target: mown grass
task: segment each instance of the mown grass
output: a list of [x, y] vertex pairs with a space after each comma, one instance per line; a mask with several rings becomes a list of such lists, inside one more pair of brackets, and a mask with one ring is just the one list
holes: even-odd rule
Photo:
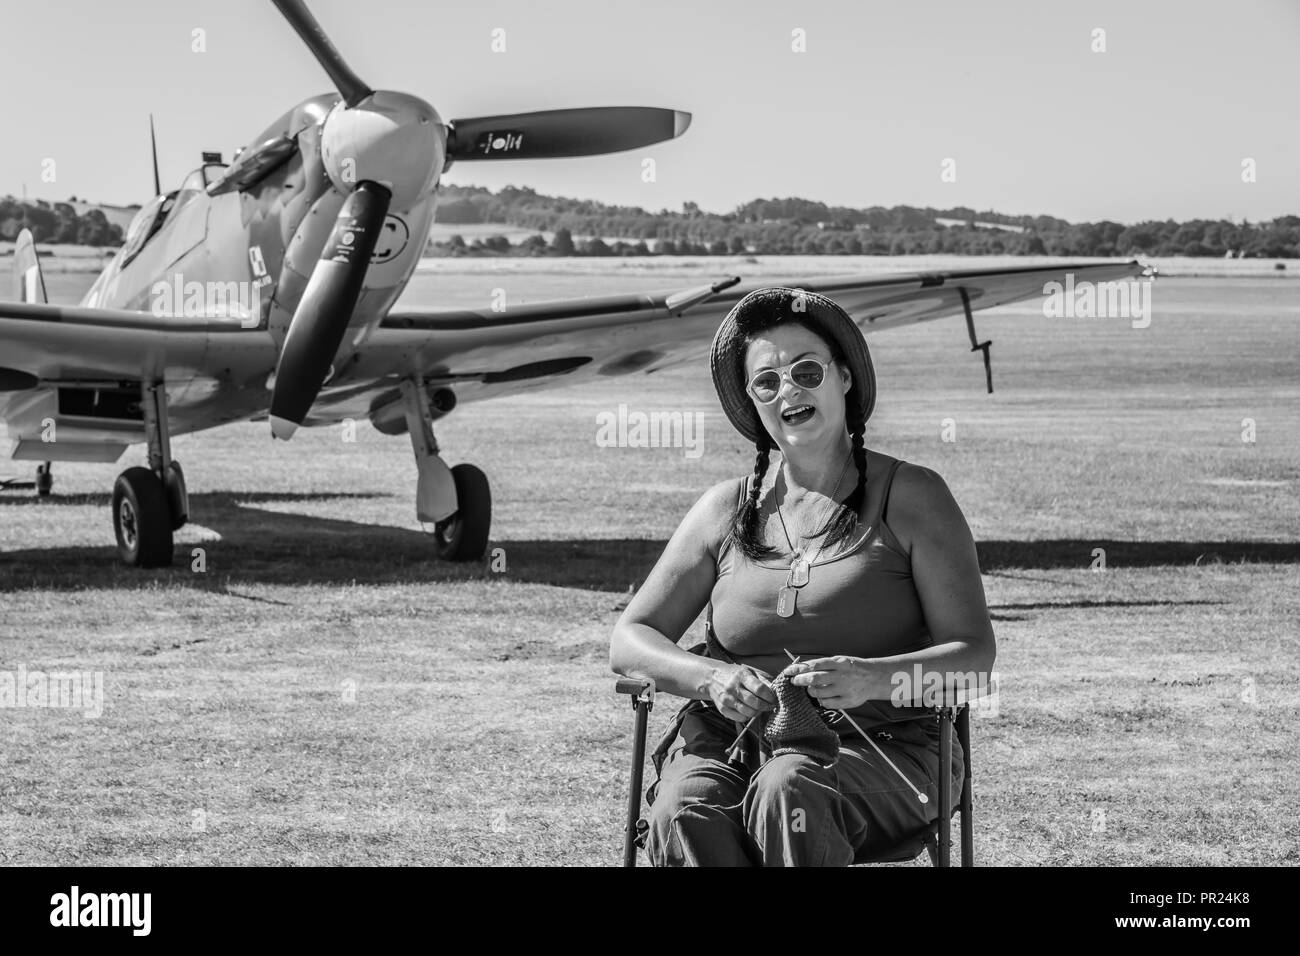
[[[750, 456], [722, 420], [702, 366], [461, 408], [437, 430], [450, 461], [474, 460], [494, 479], [494, 540], [506, 569], [440, 564], [413, 517], [413, 468], [406, 443], [360, 428], [351, 444], [334, 428], [304, 432], [289, 445], [272, 444], [262, 423], [177, 439], [192, 490], [194, 523], [178, 536], [176, 568], [139, 573], [115, 565], [106, 497], [115, 468], [57, 465], [55, 499], [0, 494], [0, 668], [102, 670], [106, 710], [98, 720], [55, 709], [0, 710], [0, 863], [445, 863], [614, 864], [618, 859], [631, 711], [613, 695], [605, 654], [610, 627], [688, 506], [708, 484], [750, 469]], [[1297, 566], [1300, 561], [1300, 348], [1300, 316], [1279, 282], [1181, 280], [1157, 284], [1157, 317], [1146, 331], [1119, 320], [1047, 321], [1024, 307], [979, 320], [981, 336], [994, 339], [995, 394], [988, 397], [959, 320], [871, 336], [881, 396], [867, 439], [872, 447], [935, 468], [949, 483], [976, 533], [999, 644], [1000, 707], [974, 722], [979, 861], [1006, 864], [1296, 864], [1294, 739], [1300, 727]], [[620, 404], [704, 414], [703, 455], [691, 460], [679, 449], [597, 448], [595, 416]], [[482, 279], [439, 273], [421, 294], [472, 301]], [[576, 295], [644, 286], [644, 277], [569, 278]], [[652, 735], [676, 706], [664, 696], [652, 715]], [[1257, 441], [1242, 443], [1242, 419], [1255, 419]], [[942, 419], [953, 418], [957, 442], [941, 441]], [[204, 548], [205, 572], [191, 571], [192, 548]], [[1092, 570], [1095, 548], [1105, 549], [1106, 571]]]

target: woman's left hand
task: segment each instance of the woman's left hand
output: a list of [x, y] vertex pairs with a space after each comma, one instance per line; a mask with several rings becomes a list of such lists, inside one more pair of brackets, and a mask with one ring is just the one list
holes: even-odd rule
[[840, 655], [801, 662], [788, 669], [795, 674], [790, 682], [797, 686], [804, 686], [821, 706], [835, 710], [846, 710], [854, 708], [871, 699], [871, 676], [868, 672], [868, 662], [861, 658]]

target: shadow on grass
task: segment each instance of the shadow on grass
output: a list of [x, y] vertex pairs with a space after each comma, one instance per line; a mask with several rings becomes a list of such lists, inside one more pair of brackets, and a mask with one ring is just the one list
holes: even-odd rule
[[1124, 541], [1109, 539], [1050, 539], [1021, 541], [979, 541], [977, 545], [981, 568], [986, 572], [1007, 569], [1087, 569], [1092, 565], [1094, 549], [1105, 551], [1105, 567], [1110, 568], [1197, 565], [1248, 563], [1283, 564], [1300, 563], [1300, 542], [1216, 541]]
[[1085, 600], [1073, 601], [994, 604], [988, 605], [992, 621], [1014, 621], [1033, 620], [1033, 615], [998, 613], [1009, 611], [1072, 609], [1085, 608], [1179, 607], [1203, 605], [1223, 605], [1229, 602], [1219, 600], [1137, 600], [1133, 601], [1121, 600], [1095, 601]]
[[[28, 589], [147, 588], [159, 582], [225, 593], [255, 601], [268, 599], [230, 592], [230, 588], [257, 585], [432, 583], [487, 579], [548, 584], [625, 593], [632, 584], [642, 581], [664, 547], [664, 541], [629, 540], [557, 541], [492, 541], [487, 559], [471, 563], [452, 563], [437, 558], [435, 537], [422, 531], [349, 520], [274, 511], [275, 503], [338, 501], [332, 511], [346, 516], [348, 500], [385, 498], [365, 493], [216, 492], [190, 495], [193, 523], [217, 533], [221, 539], [184, 543], [187, 528], [178, 534], [173, 567], [143, 570], [121, 566], [113, 546], [61, 546], [24, 548], [0, 553], [0, 592]], [[0, 506], [44, 508], [72, 505], [102, 507], [106, 538], [110, 497], [105, 493], [45, 498], [0, 496]], [[194, 548], [203, 548], [204, 573], [193, 571]], [[504, 571], [493, 570], [495, 548], [503, 549], [494, 564]]]
[[[223, 492], [190, 496], [192, 508], [210, 503], [216, 505], [233, 503], [266, 502], [320, 501], [335, 499], [373, 499], [385, 496], [364, 492], [340, 492], [314, 493], [253, 491], [244, 493], [234, 492]], [[30, 494], [0, 494], [0, 507], [9, 506], [19, 507], [98, 506], [109, 508], [112, 494], [97, 492], [77, 495], [55, 494], [39, 499]]]
[[[220, 534], [221, 540], [177, 545], [174, 567], [144, 571], [122, 567], [112, 546], [37, 547], [0, 553], [0, 592], [24, 589], [144, 588], [160, 581], [256, 600], [268, 599], [231, 593], [230, 587], [264, 584], [341, 584], [432, 583], [490, 579], [625, 593], [645, 579], [667, 542], [641, 539], [501, 540], [490, 543], [488, 559], [464, 565], [438, 560], [432, 536], [419, 531], [347, 520], [285, 513], [258, 507], [259, 503], [371, 499], [383, 496], [361, 493], [215, 492], [190, 496], [195, 522]], [[983, 570], [1013, 569], [1089, 568], [1094, 548], [1104, 548], [1108, 568], [1248, 562], [1300, 563], [1300, 543], [1067, 540], [985, 541], [977, 545]], [[108, 505], [107, 494], [44, 499], [0, 497], [0, 506]], [[192, 571], [192, 548], [203, 547], [206, 572]], [[493, 550], [498, 548], [497, 565], [504, 559], [504, 571], [493, 571]]]

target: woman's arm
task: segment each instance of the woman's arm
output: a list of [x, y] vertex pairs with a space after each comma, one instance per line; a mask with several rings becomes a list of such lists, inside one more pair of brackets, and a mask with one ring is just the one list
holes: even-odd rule
[[654, 679], [658, 690], [687, 698], [712, 700], [726, 716], [744, 721], [777, 703], [769, 684], [750, 669], [692, 654], [676, 644], [707, 603], [716, 580], [717, 552], [728, 529], [736, 496], [734, 480], [715, 485], [698, 500], [676, 530], [654, 568], [616, 623], [611, 636], [610, 665], [617, 674]]
[[923, 673], [974, 674], [976, 680], [987, 681], [996, 654], [995, 640], [986, 602], [974, 540], [966, 520], [943, 479], [928, 468], [905, 464], [896, 473], [889, 504], [889, 525], [910, 555], [913, 579], [933, 646], [915, 652], [878, 658], [830, 657], [808, 662], [794, 683], [805, 685], [826, 706], [841, 709], [855, 707], [867, 700], [889, 700], [902, 674], [914, 686], [914, 666], [920, 663]]

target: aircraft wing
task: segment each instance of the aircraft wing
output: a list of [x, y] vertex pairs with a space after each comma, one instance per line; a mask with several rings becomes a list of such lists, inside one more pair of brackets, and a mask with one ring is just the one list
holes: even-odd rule
[[137, 379], [185, 368], [201, 371], [202, 359], [212, 333], [241, 331], [245, 328], [238, 318], [186, 317], [123, 310], [62, 306], [31, 302], [0, 302], [0, 370], [14, 368], [43, 381]]
[[[87, 411], [67, 412], [80, 418], [66, 418], [59, 394], [62, 387], [115, 390], [123, 384], [153, 379], [167, 379], [169, 396], [184, 391], [190, 382], [207, 374], [204, 366], [213, 362], [209, 349], [216, 334], [246, 331], [239, 318], [185, 317], [124, 310], [59, 306], [34, 301], [0, 302], [0, 435], [10, 440], [8, 455], [13, 459], [110, 462], [117, 460], [130, 443], [142, 440], [142, 427], [138, 421], [108, 422]], [[45, 422], [60, 420], [57, 444], [46, 443]], [[229, 341], [252, 341], [253, 336], [231, 336]], [[184, 421], [177, 421], [176, 433], [186, 430]]]
[[711, 295], [708, 288], [659, 293], [614, 295], [512, 306], [505, 310], [408, 310], [399, 303], [361, 347], [347, 378], [373, 384], [325, 390], [317, 404], [318, 412], [328, 408], [331, 414], [369, 414], [373, 420], [385, 404], [396, 404], [399, 379], [411, 375], [452, 387], [460, 402], [603, 377], [652, 372], [706, 354], [719, 322], [737, 301], [752, 289], [780, 285], [823, 293], [842, 305], [865, 331], [964, 314], [963, 291], [974, 311], [1043, 296], [1045, 284], [1073, 275], [1075, 285], [1133, 279], [1145, 273], [1143, 264], [1133, 261], [797, 279], [766, 279], [731, 285]]

